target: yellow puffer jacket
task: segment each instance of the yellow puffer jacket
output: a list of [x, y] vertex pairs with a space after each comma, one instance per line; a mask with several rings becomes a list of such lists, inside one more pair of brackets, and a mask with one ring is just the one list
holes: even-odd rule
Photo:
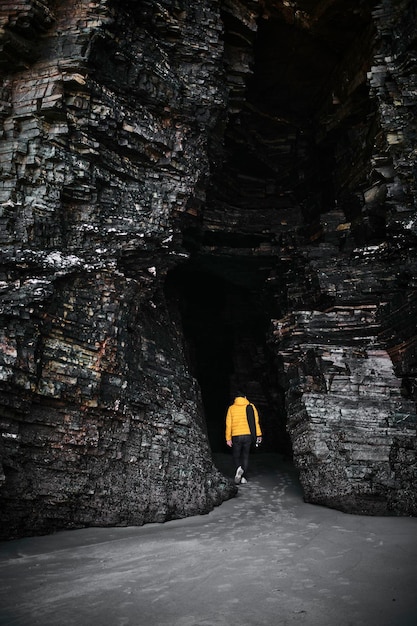
[[[230, 441], [233, 436], [244, 435], [250, 434], [250, 431], [246, 414], [246, 406], [251, 403], [244, 397], [236, 397], [233, 404], [228, 409], [226, 417], [226, 441]], [[259, 423], [259, 416], [256, 407], [252, 404], [254, 411], [257, 436], [262, 436], [261, 429]]]

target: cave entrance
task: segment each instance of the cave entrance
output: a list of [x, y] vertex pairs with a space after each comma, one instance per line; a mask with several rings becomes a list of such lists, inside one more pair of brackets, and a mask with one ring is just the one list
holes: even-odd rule
[[244, 388], [249, 399], [258, 407], [264, 435], [263, 451], [283, 453], [290, 457], [290, 443], [285, 427], [285, 413], [283, 391], [278, 387], [276, 369], [266, 343], [266, 336], [270, 321], [270, 311], [259, 291], [250, 259], [240, 259], [239, 262], [222, 260], [221, 268], [216, 268], [215, 260], [204, 262], [199, 259], [194, 259], [168, 273], [165, 289], [167, 297], [171, 302], [175, 301], [180, 311], [190, 370], [200, 385], [210, 445], [213, 453], [224, 452], [226, 448], [224, 435], [226, 411], [236, 391]]

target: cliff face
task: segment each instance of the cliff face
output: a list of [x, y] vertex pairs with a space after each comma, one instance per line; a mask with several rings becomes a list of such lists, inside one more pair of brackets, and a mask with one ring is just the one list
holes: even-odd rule
[[212, 465], [210, 432], [222, 430], [229, 389], [244, 382], [261, 411], [269, 449], [283, 449], [286, 431], [307, 500], [353, 512], [417, 515], [416, 403], [416, 244], [414, 122], [416, 17], [413, 2], [362, 2], [359, 9], [339, 0], [314, 8], [311, 2], [164, 1], [22, 2], [18, 5], [4, 0], [0, 8], [1, 130], [0, 158], [1, 254], [1, 458], [0, 515], [3, 538], [89, 525], [139, 524], [203, 513], [235, 494], [235, 487]]
[[[347, 512], [386, 514], [391, 513], [415, 515], [417, 510], [416, 455], [416, 282], [415, 156], [412, 137], [415, 131], [414, 101], [415, 89], [415, 29], [416, 17], [414, 3], [382, 2], [373, 7], [371, 63], [366, 74], [366, 82], [358, 79], [358, 64], [349, 59], [343, 72], [344, 84], [334, 84], [333, 101], [338, 111], [327, 126], [345, 125], [348, 133], [341, 133], [335, 142], [333, 180], [337, 181], [334, 207], [320, 218], [321, 233], [316, 246], [303, 246], [304, 268], [314, 284], [313, 303], [292, 303], [288, 315], [273, 322], [272, 343], [280, 358], [279, 368], [286, 374], [288, 426], [307, 501], [333, 506]], [[370, 87], [365, 106], [363, 88], [365, 84]], [[359, 105], [362, 112], [359, 119], [354, 109]]]
[[180, 325], [173, 306], [169, 313], [162, 287], [167, 270], [188, 257], [181, 243], [180, 220], [195, 213], [208, 176], [207, 146], [210, 133], [224, 107], [222, 23], [215, 3], [190, 4], [183, 8], [153, 3], [76, 2], [52, 3], [27, 2], [22, 4], [2, 3], [2, 184], [2, 365], [2, 534], [8, 536], [92, 524], [138, 524], [205, 512], [236, 492], [212, 465], [198, 386], [187, 370]]

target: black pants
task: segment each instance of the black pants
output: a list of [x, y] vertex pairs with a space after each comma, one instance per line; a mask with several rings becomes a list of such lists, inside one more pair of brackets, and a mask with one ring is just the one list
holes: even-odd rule
[[232, 436], [232, 453], [236, 471], [239, 466], [241, 466], [246, 475], [249, 462], [249, 457], [251, 442], [251, 435], [240, 435], [238, 436]]

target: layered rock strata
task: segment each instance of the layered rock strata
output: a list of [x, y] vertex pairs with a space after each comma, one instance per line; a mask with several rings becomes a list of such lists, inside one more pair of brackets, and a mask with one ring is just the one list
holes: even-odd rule
[[2, 408], [1, 534], [3, 538], [86, 525], [139, 524], [204, 513], [235, 493], [235, 488], [213, 467], [198, 386], [187, 370], [180, 327], [173, 305], [169, 313], [162, 286], [168, 269], [188, 257], [181, 245], [180, 221], [198, 210], [208, 173], [208, 143], [211, 128], [216, 125], [225, 106], [222, 29], [217, 3], [157, 3], [73, 2], [55, 3], [26, 1], [20, 3], [2, 2], [2, 130], [0, 199], [2, 210], [1, 294], [2, 298], [1, 404]]
[[[378, 125], [374, 127], [371, 152], [365, 164], [365, 177], [361, 185], [352, 177], [339, 196], [337, 208], [322, 216], [319, 229], [321, 234], [315, 247], [304, 247], [300, 252], [305, 262], [305, 275], [312, 286], [304, 310], [298, 307], [305, 288], [302, 283], [290, 284], [292, 294], [291, 313], [273, 323], [271, 342], [280, 356], [279, 368], [285, 380], [289, 430], [307, 501], [332, 506], [349, 513], [417, 515], [416, 370], [416, 233], [415, 190], [414, 116], [411, 112], [416, 94], [414, 49], [416, 17], [414, 3], [392, 3], [387, 1], [376, 5], [373, 15], [376, 31], [373, 62], [367, 73], [370, 96], [377, 106]], [[346, 182], [344, 158], [339, 160], [334, 173]], [[356, 163], [361, 163], [364, 156], [358, 153]], [[352, 149], [347, 156], [357, 156]], [[347, 166], [354, 173], [355, 165]]]
[[[194, 348], [184, 330], [185, 310], [199, 311], [178, 287], [183, 267], [224, 282], [227, 296], [217, 317], [230, 354], [223, 387], [247, 380], [270, 433], [284, 414], [306, 500], [356, 513], [416, 515], [416, 354], [415, 75], [415, 7], [410, 0], [351, 3], [347, 0], [278, 2], [272, 0], [130, 1], [62, 2], [23, 0], [17, 4], [4, 0], [0, 8], [0, 124], [1, 347], [0, 356], [1, 455], [0, 494], [1, 539], [82, 526], [140, 524], [203, 513], [235, 494], [237, 489], [216, 469], [211, 456]], [[205, 371], [220, 368], [214, 358]], [[196, 322], [197, 334], [208, 330]]]

